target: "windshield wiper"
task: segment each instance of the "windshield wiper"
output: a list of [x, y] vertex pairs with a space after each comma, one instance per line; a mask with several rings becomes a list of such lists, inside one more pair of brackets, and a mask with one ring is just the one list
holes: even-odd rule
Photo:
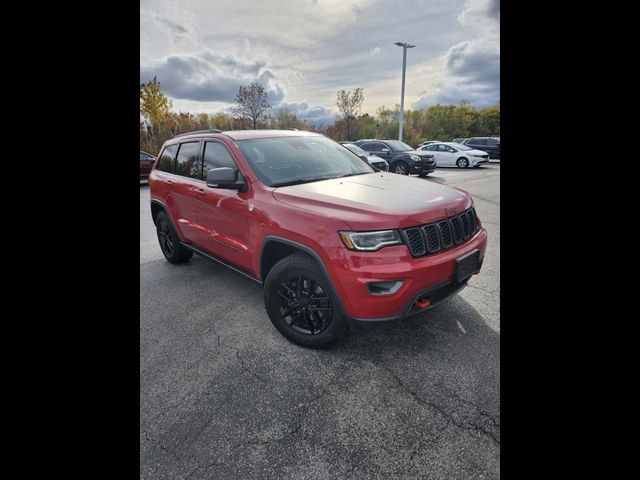
[[301, 184], [314, 182], [333, 178], [335, 177], [314, 177], [316, 178], [299, 179], [278, 183], [271, 186], [274, 187], [280, 187], [296, 185]]
[[332, 178], [341, 178], [353, 176], [361, 175], [369, 173], [373, 173], [371, 172], [361, 172], [357, 173], [349, 173], [343, 174]]

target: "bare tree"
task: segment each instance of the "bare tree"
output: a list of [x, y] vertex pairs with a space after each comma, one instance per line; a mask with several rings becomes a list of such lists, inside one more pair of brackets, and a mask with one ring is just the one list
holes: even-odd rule
[[234, 113], [244, 119], [250, 120], [253, 126], [253, 129], [257, 129], [258, 122], [264, 115], [266, 110], [272, 107], [268, 102], [267, 93], [262, 85], [258, 82], [253, 82], [245, 86], [240, 86], [238, 94], [236, 96], [237, 106], [234, 110]]
[[347, 140], [351, 140], [352, 124], [361, 108], [364, 99], [363, 90], [362, 88], [356, 88], [355, 90], [349, 91], [341, 90], [337, 92], [337, 96], [336, 105], [343, 116], [345, 121], [347, 133]]

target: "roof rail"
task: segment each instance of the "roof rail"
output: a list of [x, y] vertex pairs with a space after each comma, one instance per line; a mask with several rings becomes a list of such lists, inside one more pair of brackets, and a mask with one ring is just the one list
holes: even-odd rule
[[208, 129], [206, 130], [202, 130], [189, 132], [177, 135], [176, 135], [172, 138], [176, 138], [191, 135], [197, 134], [212, 133], [223, 133], [223, 131], [219, 129]]

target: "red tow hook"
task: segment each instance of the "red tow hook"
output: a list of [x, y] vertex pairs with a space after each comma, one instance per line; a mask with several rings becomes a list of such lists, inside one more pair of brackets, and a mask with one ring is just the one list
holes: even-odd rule
[[415, 305], [419, 308], [422, 309], [427, 308], [430, 304], [431, 303], [429, 299], [427, 298], [426, 298], [417, 300], [416, 301]]

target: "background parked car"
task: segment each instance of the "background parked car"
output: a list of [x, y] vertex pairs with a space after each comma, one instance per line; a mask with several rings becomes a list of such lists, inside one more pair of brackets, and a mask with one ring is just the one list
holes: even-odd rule
[[142, 151], [140, 151], [140, 180], [144, 180], [148, 179], [149, 174], [151, 170], [153, 164], [156, 158], [152, 155]]
[[419, 147], [433, 143], [436, 143], [441, 141], [435, 140], [431, 141], [426, 141], [419, 144], [416, 148], [417, 149], [419, 149]]
[[430, 152], [415, 150], [405, 143], [397, 140], [374, 140], [366, 140], [353, 143], [369, 153], [385, 159], [389, 164], [389, 171], [402, 175], [417, 174], [422, 177], [427, 175], [435, 170], [435, 162], [433, 154]]
[[472, 148], [480, 149], [490, 154], [490, 158], [500, 159], [500, 137], [472, 137], [462, 142], [466, 145]]
[[389, 171], [389, 166], [387, 161], [375, 155], [373, 155], [359, 147], [353, 143], [349, 142], [340, 142], [343, 146], [364, 160], [375, 168], [382, 171]]
[[467, 139], [465, 138], [455, 138], [452, 140], [454, 143], [458, 143], [460, 144], [465, 143], [463, 142]]
[[434, 154], [437, 166], [456, 166], [460, 168], [466, 168], [470, 166], [477, 168], [482, 164], [489, 162], [489, 156], [487, 152], [470, 148], [469, 146], [452, 142], [442, 142], [426, 145], [420, 148]]

